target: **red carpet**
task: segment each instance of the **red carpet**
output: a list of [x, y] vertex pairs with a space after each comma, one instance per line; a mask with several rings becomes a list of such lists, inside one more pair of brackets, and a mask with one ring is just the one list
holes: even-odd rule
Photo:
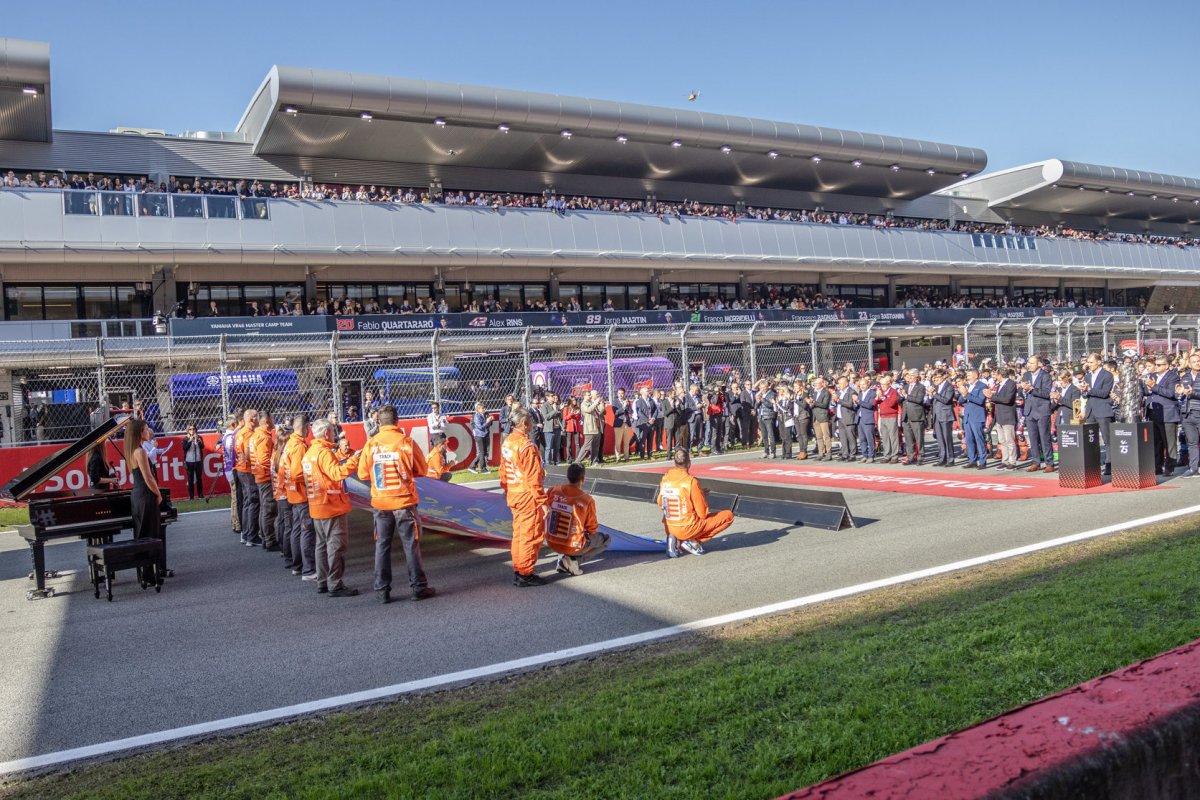
[[[702, 460], [692, 464], [691, 473], [697, 476], [734, 480], [742, 479], [771, 483], [847, 489], [858, 489], [929, 495], [966, 499], [1026, 499], [1126, 491], [1107, 484], [1088, 490], [1060, 489], [1056, 476], [1003, 472], [990, 469], [981, 472], [956, 468], [944, 471], [924, 471], [905, 468], [876, 469], [852, 466], [840, 466], [826, 462], [818, 465], [807, 462], [753, 461], [705, 464]], [[651, 470], [662, 472], [665, 468]]]

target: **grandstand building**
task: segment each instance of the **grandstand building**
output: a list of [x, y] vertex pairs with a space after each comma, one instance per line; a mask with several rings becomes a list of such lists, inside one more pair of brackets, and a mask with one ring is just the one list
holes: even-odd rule
[[[0, 188], [0, 278], [4, 320], [139, 318], [183, 304], [203, 316], [213, 303], [221, 314], [243, 314], [249, 303], [305, 305], [328, 298], [441, 298], [455, 311], [483, 298], [525, 306], [540, 301], [577, 299], [581, 307], [635, 309], [663, 296], [743, 298], [760, 295], [766, 286], [802, 287], [870, 307], [901, 306], [910, 287], [981, 298], [1039, 295], [1089, 303], [1198, 312], [1200, 180], [1054, 160], [987, 173], [987, 155], [979, 148], [696, 111], [401, 78], [278, 66], [269, 72], [232, 131], [169, 134], [155, 130], [69, 131], [53, 129], [48, 45], [0, 38], [0, 176], [10, 185]], [[324, 186], [389, 194], [401, 202], [311, 199]], [[565, 198], [566, 208], [513, 207], [505, 197]], [[172, 192], [197, 181], [229, 182], [211, 194]], [[297, 188], [296, 197], [270, 197], [269, 185]], [[617, 210], [590, 210], [583, 198], [602, 198]], [[129, 177], [162, 191], [136, 191]], [[111, 191], [99, 189], [102, 176], [116, 180]]]

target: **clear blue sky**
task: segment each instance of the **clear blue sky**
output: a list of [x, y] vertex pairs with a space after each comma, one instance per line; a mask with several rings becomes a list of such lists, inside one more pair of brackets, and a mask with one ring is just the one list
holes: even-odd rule
[[[156, 127], [175, 133], [188, 129], [231, 130], [270, 66], [275, 63], [413, 77], [674, 106], [920, 138], [984, 148], [991, 170], [1050, 157], [1200, 177], [1200, 111], [1194, 82], [1200, 5], [1193, 2], [971, 2], [688, 2], [540, 2], [444, 0], [440, 2], [168, 1], [2, 2], [0, 36], [50, 41], [55, 126], [64, 129], [106, 130], [117, 125]], [[691, 107], [685, 97], [694, 88], [702, 95]]]

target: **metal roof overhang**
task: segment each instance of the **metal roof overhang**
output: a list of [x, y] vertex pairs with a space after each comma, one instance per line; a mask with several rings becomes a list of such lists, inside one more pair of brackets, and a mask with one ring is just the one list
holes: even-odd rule
[[50, 93], [50, 69], [49, 46], [45, 43], [14, 39], [0, 38], [0, 140], [16, 140], [42, 142], [51, 142], [52, 128]]
[[1053, 159], [1045, 161], [972, 177], [938, 192], [947, 196], [979, 197], [987, 200], [989, 207], [1034, 211], [1039, 213], [1127, 219], [1186, 224], [1200, 224], [1200, 179]]
[[908, 199], [928, 194], [986, 166], [983, 150], [925, 141], [710, 113], [599, 100], [399, 78], [277, 66], [272, 69], [240, 121], [237, 130], [254, 143], [254, 154], [385, 161], [526, 171], [547, 174], [572, 173], [643, 179], [648, 192], [660, 180]]

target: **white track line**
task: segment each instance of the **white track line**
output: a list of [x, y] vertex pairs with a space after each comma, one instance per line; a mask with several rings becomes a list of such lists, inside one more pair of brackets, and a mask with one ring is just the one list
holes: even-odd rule
[[688, 633], [775, 614], [896, 585], [970, 568], [1072, 543], [1108, 535], [1200, 512], [1200, 504], [1180, 509], [977, 557], [767, 605], [584, 645], [378, 688], [131, 737], [55, 752], [0, 763], [0, 775], [45, 769], [75, 761], [93, 759], [117, 753], [247, 728], [310, 714], [374, 702], [416, 692], [498, 677], [510, 673], [661, 640]]

